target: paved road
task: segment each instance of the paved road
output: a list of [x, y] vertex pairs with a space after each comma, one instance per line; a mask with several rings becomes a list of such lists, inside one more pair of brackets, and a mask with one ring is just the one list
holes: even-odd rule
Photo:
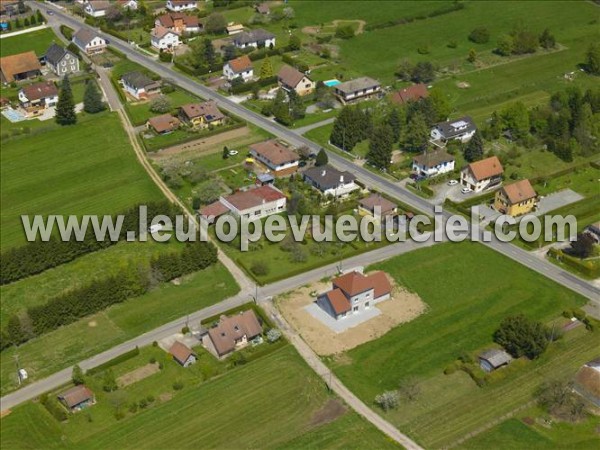
[[[162, 64], [138, 52], [128, 44], [114, 37], [94, 30], [105, 38], [109, 40], [112, 46], [127, 55], [129, 59], [143, 65], [163, 78], [173, 80], [176, 84], [198, 96], [216, 101], [220, 107], [264, 129], [274, 135], [287, 141], [296, 146], [306, 146], [316, 152], [322, 147], [298, 134], [297, 130], [290, 130], [257, 113], [253, 112], [238, 104]], [[586, 297], [600, 306], [600, 289], [553, 264], [546, 261], [535, 260], [525, 251], [511, 244], [494, 241], [485, 245], [561, 284]], [[329, 151], [328, 155], [331, 163], [340, 169], [352, 172], [366, 184], [402, 201], [410, 206], [427, 213], [432, 213], [432, 204], [427, 200], [422, 198], [400, 186], [377, 175], [367, 169], [356, 165], [334, 152]], [[55, 8], [55, 14], [52, 20], [57, 20], [75, 29], [82, 27], [92, 28]], [[443, 216], [447, 218], [451, 215], [447, 213]], [[30, 4], [35, 8], [40, 5]]]

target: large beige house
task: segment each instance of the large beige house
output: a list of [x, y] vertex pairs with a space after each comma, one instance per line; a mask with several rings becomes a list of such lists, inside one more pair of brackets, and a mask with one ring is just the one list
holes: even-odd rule
[[287, 91], [295, 91], [300, 96], [310, 95], [315, 89], [316, 83], [310, 79], [307, 75], [288, 65], [284, 65], [280, 70], [278, 74], [278, 83], [281, 88]]

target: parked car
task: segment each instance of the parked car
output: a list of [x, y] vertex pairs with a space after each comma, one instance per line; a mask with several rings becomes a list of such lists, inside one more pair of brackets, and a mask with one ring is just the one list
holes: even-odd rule
[[449, 180], [447, 184], [450, 186], [454, 186], [454, 185], [458, 184], [458, 181], [454, 179], [450, 180]]
[[228, 154], [229, 156], [233, 156], [238, 155], [239, 152], [236, 150], [229, 150]]
[[468, 187], [465, 187], [461, 189], [461, 191], [463, 194], [467, 194], [472, 192], [472, 189]]

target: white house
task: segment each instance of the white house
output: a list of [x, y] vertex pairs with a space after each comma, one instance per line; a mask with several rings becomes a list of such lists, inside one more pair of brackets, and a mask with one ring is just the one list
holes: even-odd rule
[[105, 16], [107, 11], [111, 6], [110, 1], [100, 0], [90, 0], [85, 4], [84, 8], [84, 12], [88, 15], [96, 18]]
[[239, 191], [229, 196], [220, 198], [220, 202], [225, 206], [236, 216], [252, 220], [258, 219], [285, 211], [286, 205], [286, 196], [271, 184], [258, 187], [253, 187], [244, 191]]
[[503, 167], [496, 155], [480, 161], [473, 162], [464, 167], [461, 171], [460, 178], [460, 184], [471, 189], [475, 192], [480, 192], [485, 189], [491, 188], [499, 185], [502, 181]]
[[336, 198], [341, 198], [346, 196], [352, 192], [361, 188], [355, 183], [356, 177], [349, 172], [341, 172], [328, 164], [324, 166], [316, 166], [308, 169], [303, 172], [303, 177], [305, 181], [325, 195], [330, 195]]
[[354, 314], [359, 314], [369, 309], [376, 304], [382, 301], [389, 299], [391, 295], [391, 285], [385, 273], [383, 272], [376, 272], [368, 276], [357, 271], [353, 271], [345, 274], [332, 280], [332, 289], [319, 295], [316, 302], [318, 306], [335, 319], [339, 320]]
[[140, 72], [131, 72], [124, 74], [121, 78], [121, 82], [126, 93], [128, 94], [137, 100], [146, 99], [154, 96], [160, 94], [160, 83], [151, 79]]
[[62, 47], [54, 43], [48, 48], [45, 55], [46, 61], [46, 66], [50, 68], [56, 75], [61, 76], [68, 74], [75, 73], [80, 70], [79, 64], [79, 60], [76, 55]]
[[443, 149], [439, 148], [431, 151], [426, 151], [421, 154], [414, 157], [413, 160], [412, 168], [414, 172], [421, 176], [428, 177], [432, 177], [453, 171], [455, 166], [455, 158]]
[[58, 101], [58, 90], [52, 81], [45, 81], [26, 86], [19, 91], [18, 96], [21, 106], [26, 113], [27, 117], [32, 117], [40, 114], [48, 108], [56, 105]]
[[170, 51], [178, 47], [181, 43], [179, 39], [179, 35], [175, 32], [163, 27], [155, 27], [151, 33], [151, 46], [161, 51]]
[[225, 63], [223, 67], [223, 74], [227, 80], [231, 81], [236, 78], [241, 77], [244, 82], [251, 80], [254, 76], [252, 61], [250, 59], [246, 54], [237, 58], [231, 60]]
[[138, 8], [138, 1], [136, 0], [119, 0], [119, 4], [122, 8], [132, 10], [137, 10]]
[[166, 9], [171, 11], [176, 12], [188, 11], [197, 9], [197, 1], [187, 0], [167, 0], [166, 5]]
[[453, 121], [440, 122], [433, 127], [430, 134], [433, 141], [440, 142], [446, 142], [449, 140], [459, 140], [464, 143], [469, 141], [473, 136], [477, 130], [476, 126], [470, 117], [466, 116]]
[[249, 149], [252, 156], [257, 160], [269, 168], [273, 175], [277, 177], [289, 176], [298, 170], [299, 162], [299, 155], [277, 141], [273, 139], [250, 145]]
[[363, 77], [355, 79], [334, 86], [334, 94], [342, 104], [345, 104], [368, 99], [381, 93], [381, 86], [379, 82], [369, 77]]
[[107, 46], [107, 43], [105, 39], [99, 36], [91, 30], [82, 28], [74, 34], [72, 40], [74, 44], [84, 52], [89, 55], [100, 53], [104, 52]]
[[236, 33], [233, 38], [233, 42], [236, 47], [241, 49], [249, 47], [255, 47], [253, 48], [264, 47], [271, 48], [275, 46], [276, 40], [275, 35], [263, 29], [255, 29], [253, 30]]

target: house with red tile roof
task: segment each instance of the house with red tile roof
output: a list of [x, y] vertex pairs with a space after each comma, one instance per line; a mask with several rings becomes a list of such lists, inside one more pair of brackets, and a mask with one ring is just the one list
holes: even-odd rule
[[248, 81], [252, 79], [254, 75], [252, 62], [246, 54], [237, 58], [231, 60], [225, 63], [223, 67], [223, 74], [227, 80], [231, 81], [239, 77], [241, 77], [244, 82]]
[[381, 301], [389, 299], [391, 295], [391, 285], [385, 273], [379, 271], [366, 276], [360, 272], [355, 270], [345, 274], [332, 280], [332, 289], [318, 296], [316, 301], [317, 305], [335, 319], [339, 320], [354, 314], [359, 314], [369, 309]]
[[197, 359], [197, 355], [194, 351], [184, 344], [176, 340], [170, 348], [169, 352], [177, 363], [184, 367], [187, 367], [195, 363]]
[[502, 182], [503, 167], [496, 155], [488, 158], [468, 164], [461, 171], [460, 180], [460, 184], [465, 187], [468, 187], [475, 192], [479, 192], [497, 186]]
[[48, 108], [55, 106], [58, 102], [58, 90], [54, 83], [50, 81], [45, 81], [23, 87], [18, 94], [19, 101], [27, 117], [33, 117], [38, 115]]
[[277, 140], [273, 139], [250, 145], [249, 149], [252, 156], [267, 167], [275, 177], [280, 177], [289, 176], [293, 174], [298, 170], [300, 158], [298, 154]]
[[10, 83], [14, 81], [18, 81], [36, 77], [41, 75], [41, 65], [39, 60], [34, 51], [21, 53], [0, 58], [0, 65], [1, 81], [4, 83]]
[[249, 309], [232, 316], [221, 316], [219, 322], [213, 327], [209, 329], [202, 339], [203, 346], [210, 352], [218, 358], [222, 358], [227, 356], [233, 352], [246, 346], [253, 339], [261, 335], [263, 330], [260, 321], [253, 310]]
[[390, 99], [392, 103], [400, 105], [405, 104], [412, 101], [417, 101], [424, 98], [428, 97], [429, 93], [425, 84], [417, 84], [407, 87], [395, 92], [391, 95]]

